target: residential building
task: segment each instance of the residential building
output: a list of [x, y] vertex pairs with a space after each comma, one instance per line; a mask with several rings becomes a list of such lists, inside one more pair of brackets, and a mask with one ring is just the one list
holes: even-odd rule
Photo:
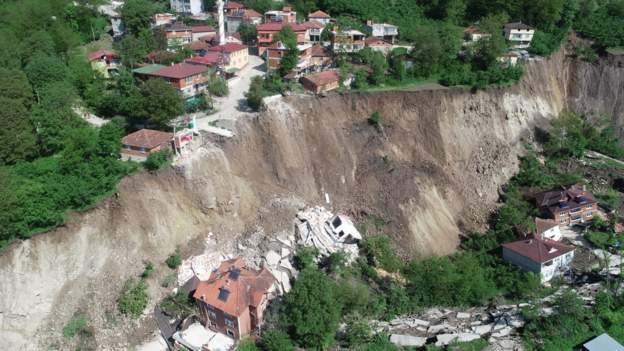
[[578, 185], [573, 185], [567, 188], [562, 187], [542, 192], [536, 195], [535, 199], [537, 206], [545, 216], [554, 220], [561, 225], [576, 225], [585, 223], [591, 220], [597, 214], [598, 210], [597, 202], [591, 193], [585, 190], [584, 186]]
[[518, 62], [520, 58], [520, 54], [514, 51], [508, 51], [501, 56], [497, 58], [498, 61], [504, 64], [506, 64], [510, 66], [515, 66]]
[[164, 27], [165, 35], [167, 40], [167, 44], [168, 48], [171, 48], [191, 43], [193, 40], [193, 36], [192, 27], [188, 26], [181, 22], [174, 22]]
[[321, 42], [321, 35], [324, 29], [324, 25], [322, 23], [315, 21], [309, 21], [301, 24], [301, 26], [305, 27], [306, 29], [306, 41], [309, 42], [316, 43]]
[[198, 285], [194, 295], [200, 311], [200, 318], [206, 327], [213, 330], [227, 335], [237, 340], [249, 335], [262, 325], [265, 311], [269, 301], [277, 295], [277, 280], [265, 266], [258, 271], [247, 267], [241, 257], [225, 261], [212, 273], [207, 281], [201, 281]]
[[134, 75], [135, 75], [139, 78], [145, 80], [151, 78], [152, 76], [151, 74], [154, 72], [167, 67], [163, 65], [159, 64], [148, 64], [141, 67], [133, 69], [132, 71]]
[[479, 27], [474, 25], [467, 27], [464, 31], [464, 39], [466, 43], [473, 43], [478, 41], [484, 38], [488, 38], [491, 37], [491, 34], [481, 31]]
[[331, 51], [319, 44], [314, 44], [310, 50], [310, 65], [316, 70], [321, 70], [328, 67], [332, 65], [333, 61]]
[[371, 31], [371, 36], [384, 39], [390, 42], [390, 43], [394, 43], [399, 34], [397, 26], [391, 24], [383, 23], [375, 23], [371, 20], [368, 20], [366, 24], [367, 29]]
[[559, 225], [555, 220], [549, 219], [535, 218], [535, 224], [536, 228], [535, 232], [536, 236], [542, 239], [548, 239], [558, 241], [562, 240], [562, 236]]
[[174, 15], [169, 13], [158, 13], [153, 16], [154, 27], [155, 26], [160, 26], [167, 25], [173, 23], [176, 19], [177, 16]]
[[206, 88], [208, 77], [207, 73], [208, 69], [206, 66], [186, 63], [180, 63], [165, 67], [147, 74], [149, 77], [159, 77], [164, 79], [177, 89], [185, 98], [192, 98], [202, 93]]
[[364, 48], [366, 35], [359, 31], [351, 29], [347, 30], [340, 30], [332, 32], [332, 49], [335, 53], [340, 52], [344, 52], [349, 53], [356, 52]]
[[296, 11], [293, 11], [291, 7], [286, 6], [281, 10], [274, 10], [265, 12], [264, 16], [266, 23], [274, 22], [278, 22], [294, 24], [296, 23]]
[[322, 11], [318, 10], [318, 11], [313, 12], [308, 15], [308, 20], [311, 21], [316, 21], [320, 23], [324, 26], [330, 23], [331, 21], [331, 16], [326, 13]]
[[534, 28], [521, 22], [514, 22], [505, 24], [504, 29], [504, 33], [505, 39], [511, 42], [513, 48], [521, 49], [525, 49], [529, 47], [535, 32]]
[[216, 30], [212, 26], [202, 25], [198, 25], [196, 26], [191, 26], [192, 40], [193, 41], [197, 41], [207, 36], [214, 37], [216, 36]]
[[366, 39], [365, 40], [365, 47], [370, 47], [372, 50], [382, 52], [384, 55], [388, 53], [392, 50], [393, 46], [391, 43], [383, 39], [375, 37], [371, 37]]
[[[267, 64], [267, 71], [273, 71], [280, 68], [281, 59], [285, 56], [288, 50], [284, 44], [278, 41], [268, 47], [265, 53], [265, 57]], [[302, 72], [306, 71], [311, 67], [312, 45], [308, 44], [301, 44], [297, 46], [299, 52], [297, 65], [293, 70], [296, 76]]]
[[267, 48], [273, 43], [273, 39], [274, 35], [280, 31], [284, 25], [288, 25], [292, 28], [295, 33], [297, 37], [297, 43], [302, 44], [306, 42], [306, 38], [307, 28], [303, 26], [296, 24], [285, 24], [281, 22], [274, 22], [268, 23], [261, 24], [256, 27], [258, 35], [258, 55], [263, 56]]
[[198, 15], [204, 12], [202, 0], [170, 0], [170, 6], [172, 10], [177, 13], [187, 14], [194, 15]]
[[327, 92], [336, 89], [340, 88], [340, 76], [338, 71], [334, 70], [322, 71], [324, 72], [315, 73], [302, 77], [300, 80], [301, 83], [307, 90], [317, 94]]
[[174, 137], [173, 133], [164, 132], [148, 129], [141, 129], [122, 138], [121, 158], [125, 161], [130, 160], [140, 162], [144, 162], [150, 154], [160, 151], [167, 150], [172, 150], [173, 138]]
[[225, 5], [224, 6], [224, 11], [226, 15], [231, 15], [245, 9], [244, 5], [238, 2], [234, 1], [227, 1]]
[[193, 56], [185, 60], [184, 62], [190, 64], [194, 64], [207, 66], [212, 67], [218, 67], [222, 69], [226, 66], [226, 60], [222, 54], [218, 52], [207, 52], [203, 55], [199, 55]]
[[570, 269], [571, 263], [574, 257], [574, 247], [562, 244], [556, 241], [534, 237], [530, 237], [522, 240], [502, 244], [503, 252], [503, 259], [508, 262], [517, 266], [525, 271], [536, 273], [540, 276], [542, 282], [550, 281], [553, 277], [564, 274]]
[[112, 72], [116, 72], [121, 64], [120, 57], [115, 52], [108, 50], [99, 50], [94, 52], [87, 55], [88, 61], [90, 62], [92, 69], [101, 73], [104, 77], [109, 78]]
[[232, 73], [236, 71], [240, 70], [246, 66], [249, 61], [248, 48], [246, 45], [234, 43], [226, 43], [228, 44], [219, 45], [208, 48], [208, 52], [214, 52], [219, 53], [223, 56], [224, 66], [223, 68], [225, 72]]
[[599, 336], [583, 344], [583, 351], [624, 351], [624, 346], [618, 342], [606, 333], [604, 333]]
[[262, 23], [263, 16], [259, 13], [251, 9], [241, 9], [226, 15], [226, 24], [228, 33], [234, 33], [238, 31], [238, 29], [242, 23], [248, 24], [257, 25]]

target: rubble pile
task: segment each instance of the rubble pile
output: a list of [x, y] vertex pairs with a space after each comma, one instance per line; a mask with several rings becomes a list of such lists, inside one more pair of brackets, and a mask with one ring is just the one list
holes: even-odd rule
[[262, 256], [265, 265], [278, 281], [278, 286], [281, 294], [289, 292], [291, 288], [291, 279], [296, 278], [298, 272], [293, 266], [291, 262], [295, 251], [295, 237], [286, 233], [280, 233], [276, 238], [266, 244], [267, 249]]
[[298, 213], [295, 223], [295, 230], [298, 240], [298, 244], [308, 246], [312, 246], [317, 248], [322, 256], [326, 256], [339, 251], [346, 252], [348, 260], [354, 260], [358, 255], [358, 247], [357, 242], [362, 239], [361, 235], [350, 220], [347, 217], [340, 215], [335, 216], [329, 211], [323, 207], [316, 206], [307, 209]]
[[181, 265], [178, 268], [178, 273], [177, 277], [179, 286], [183, 285], [188, 281], [195, 276], [200, 280], [208, 280], [212, 271], [218, 267], [222, 261], [232, 258], [233, 255], [224, 254], [221, 250], [216, 250], [216, 243], [213, 237], [213, 233], [209, 233], [205, 241], [206, 249], [202, 254], [190, 257], [182, 261]]

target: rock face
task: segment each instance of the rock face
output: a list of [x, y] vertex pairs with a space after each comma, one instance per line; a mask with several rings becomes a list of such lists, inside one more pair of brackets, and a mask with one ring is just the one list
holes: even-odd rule
[[[134, 323], [116, 313], [116, 300], [124, 281], [142, 273], [145, 260], [153, 263], [157, 269], [149, 281], [152, 308], [158, 299], [171, 292], [160, 285], [164, 277], [172, 273], [162, 262], [180, 245], [184, 256], [200, 253], [199, 241], [212, 231], [219, 246], [255, 232], [259, 226], [269, 235], [292, 229], [292, 217], [306, 205], [323, 205], [347, 213], [356, 220], [370, 214], [380, 216], [389, 223], [384, 231], [392, 234], [397, 248], [405, 255], [442, 255], [455, 251], [460, 230], [482, 229], [497, 199], [499, 187], [515, 173], [523, 142], [532, 140], [535, 127], [543, 126], [566, 107], [615, 113], [620, 122], [622, 106], [622, 69], [572, 62], [559, 53], [549, 60], [528, 65], [524, 80], [516, 86], [472, 93], [460, 89], [408, 92], [357, 93], [319, 98], [293, 96], [274, 102], [264, 114], [239, 121], [237, 136], [229, 141], [212, 140], [182, 167], [155, 175], [140, 173], [124, 179], [118, 187], [118, 196], [83, 214], [73, 214], [65, 226], [12, 246], [0, 255], [0, 328], [6, 349], [41, 350], [57, 344], [59, 349], [72, 349], [71, 341], [62, 337], [62, 328], [76, 312], [86, 314], [93, 331], [92, 344], [99, 349], [130, 349], [153, 331], [155, 323], [148, 316]], [[366, 123], [375, 110], [382, 116], [383, 132]]]

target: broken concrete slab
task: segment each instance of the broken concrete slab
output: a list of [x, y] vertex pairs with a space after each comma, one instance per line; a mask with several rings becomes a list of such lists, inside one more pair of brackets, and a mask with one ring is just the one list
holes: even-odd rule
[[445, 331], [449, 329], [450, 327], [450, 325], [446, 323], [442, 323], [442, 324], [430, 326], [428, 329], [428, 334], [431, 335], [435, 335], [443, 331]]
[[267, 264], [270, 266], [277, 266], [279, 263], [281, 258], [279, 254], [272, 250], [267, 252], [265, 257], [266, 259]]
[[456, 318], [461, 319], [468, 319], [472, 316], [471, 315], [470, 313], [461, 312], [457, 312], [456, 317]]
[[493, 333], [492, 332], [492, 337], [503, 337], [508, 335], [511, 333], [512, 329], [511, 327], [505, 327], [501, 329]]
[[457, 341], [462, 342], [467, 342], [481, 338], [480, 337], [480, 335], [475, 333], [459, 333], [457, 337]]
[[289, 257], [291, 254], [291, 250], [288, 249], [283, 247], [281, 250], [281, 257], [284, 258]]
[[489, 333], [492, 329], [494, 325], [492, 322], [491, 324], [483, 325], [476, 326], [471, 329], [477, 334], [482, 335]]
[[436, 336], [437, 340], [435, 344], [437, 346], [445, 346], [451, 343], [457, 339], [458, 338], [458, 334], [440, 334]]
[[390, 342], [397, 346], [406, 347], [421, 347], [425, 345], [427, 341], [426, 338], [414, 336], [398, 334], [392, 334], [390, 337]]

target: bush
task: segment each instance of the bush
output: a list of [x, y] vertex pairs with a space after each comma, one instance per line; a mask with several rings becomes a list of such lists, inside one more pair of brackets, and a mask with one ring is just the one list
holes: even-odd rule
[[163, 150], [150, 154], [146, 160], [143, 164], [146, 169], [150, 171], [155, 171], [163, 168], [171, 164], [171, 152], [168, 150]]
[[262, 351], [290, 351], [294, 350], [294, 346], [291, 339], [289, 338], [288, 334], [280, 330], [273, 329], [264, 333], [260, 343], [260, 347]]
[[137, 280], [129, 279], [124, 285], [118, 300], [118, 308], [121, 313], [135, 319], [141, 316], [142, 312], [147, 306], [149, 299], [147, 292], [147, 287], [145, 283], [142, 279]]
[[372, 335], [372, 331], [368, 321], [366, 318], [362, 318], [362, 316], [356, 314], [347, 317], [346, 326], [345, 336], [345, 340], [350, 349], [359, 349], [359, 346], [366, 343], [370, 340]]
[[64, 326], [62, 332], [64, 337], [71, 338], [78, 334], [86, 329], [87, 325], [87, 319], [85, 315], [76, 315]]
[[179, 291], [175, 294], [169, 295], [161, 301], [160, 306], [163, 311], [168, 315], [174, 317], [178, 319], [182, 319], [194, 313], [195, 311], [195, 306], [194, 299], [182, 291]]
[[319, 255], [319, 251], [316, 247], [304, 246], [299, 246], [296, 251], [294, 258], [294, 262], [295, 266], [298, 270], [303, 270], [307, 268], [317, 268], [316, 260]]
[[175, 253], [171, 255], [167, 258], [165, 262], [169, 268], [174, 269], [175, 269], [182, 263], [182, 259], [180, 254], [179, 249], [176, 249]]
[[208, 90], [211, 94], [219, 97], [223, 97], [228, 95], [229, 91], [228, 85], [226, 80], [222, 77], [216, 77], [212, 79], [211, 79], [209, 83], [208, 84]]
[[263, 82], [262, 77], [258, 76], [253, 77], [248, 91], [245, 95], [248, 105], [252, 110], [256, 111], [260, 110], [264, 96], [265, 96], [263, 88]]
[[147, 261], [145, 265], [144, 271], [142, 272], [141, 277], [142, 279], [146, 279], [150, 277], [153, 273], [154, 271], [154, 267], [152, 263], [148, 261]]
[[403, 264], [399, 257], [396, 256], [392, 247], [390, 238], [386, 236], [381, 235], [377, 236], [369, 237], [363, 240], [361, 245], [364, 253], [367, 258], [370, 265], [379, 267], [389, 272], [395, 272], [400, 270], [403, 266]]
[[260, 349], [256, 345], [252, 339], [245, 339], [241, 341], [236, 349], [238, 351], [260, 351]]
[[382, 116], [378, 113], [380, 112], [375, 111], [367, 120], [369, 124], [374, 126], [376, 127], [380, 127], [382, 122], [381, 117]]

